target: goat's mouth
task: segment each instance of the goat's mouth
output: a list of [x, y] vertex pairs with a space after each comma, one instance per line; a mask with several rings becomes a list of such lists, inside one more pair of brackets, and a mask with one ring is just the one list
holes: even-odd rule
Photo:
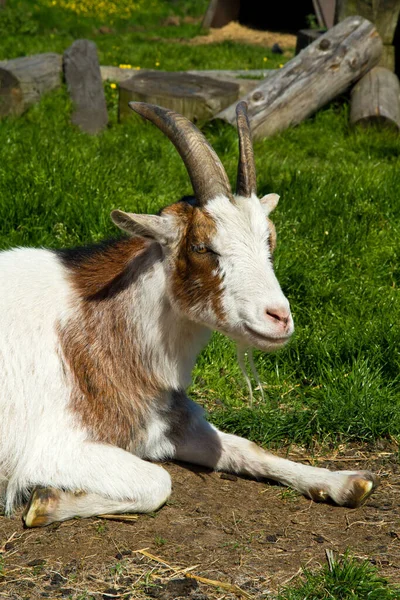
[[288, 335], [280, 337], [275, 337], [269, 336], [259, 332], [251, 327], [245, 323], [243, 323], [243, 328], [245, 332], [257, 340], [265, 344], [266, 343], [271, 346], [277, 347], [277, 348], [282, 346], [287, 343], [291, 336], [292, 335]]

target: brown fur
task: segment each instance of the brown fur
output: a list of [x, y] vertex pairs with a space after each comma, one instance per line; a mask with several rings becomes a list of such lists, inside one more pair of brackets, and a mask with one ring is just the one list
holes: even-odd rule
[[220, 274], [212, 274], [218, 267], [218, 257], [211, 252], [199, 254], [192, 248], [201, 244], [209, 247], [216, 230], [215, 222], [208, 213], [206, 209], [201, 209], [184, 202], [179, 202], [164, 209], [163, 214], [173, 214], [179, 217], [183, 225], [183, 233], [180, 244], [175, 257], [173, 285], [172, 292], [177, 302], [185, 312], [193, 309], [198, 305], [203, 308], [209, 303], [219, 322], [224, 323], [225, 315], [222, 303], [223, 280]]
[[150, 401], [158, 395], [161, 385], [150, 376], [136, 338], [133, 326], [128, 325], [128, 313], [131, 309], [131, 298], [126, 297], [129, 287], [150, 264], [160, 258], [156, 244], [151, 247], [143, 240], [135, 238], [131, 240], [123, 240], [77, 265], [71, 267], [70, 274], [74, 288], [82, 299], [77, 317], [62, 327], [58, 326], [63, 358], [73, 379], [73, 384], [70, 407], [90, 433], [91, 439], [127, 448], [133, 440], [139, 444]]
[[277, 239], [276, 229], [274, 224], [268, 217], [267, 219], [270, 231], [270, 234], [268, 242], [269, 242], [270, 250], [272, 256], [276, 247]]

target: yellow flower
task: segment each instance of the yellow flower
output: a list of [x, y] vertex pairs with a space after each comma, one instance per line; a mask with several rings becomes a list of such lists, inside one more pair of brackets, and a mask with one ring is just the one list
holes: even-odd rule
[[123, 69], [128, 69], [132, 68], [130, 64], [120, 64], [119, 67]]
[[158, 66], [156, 67], [160, 66], [160, 62], [158, 61], [156, 61], [155, 64], [155, 66]]
[[268, 59], [267, 57], [263, 57], [263, 61], [265, 62], [269, 60]]
[[111, 83], [110, 86], [112, 89], [116, 89], [117, 87], [116, 83]]
[[283, 64], [279, 64], [279, 68], [282, 68], [284, 65]]

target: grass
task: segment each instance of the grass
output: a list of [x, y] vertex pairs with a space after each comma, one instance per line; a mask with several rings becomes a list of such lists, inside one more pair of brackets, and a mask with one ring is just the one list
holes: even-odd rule
[[[100, 62], [104, 65], [128, 64], [137, 67], [163, 70], [208, 69], [265, 69], [267, 59], [269, 68], [278, 68], [286, 59], [279, 55], [273, 54], [269, 48], [250, 46], [227, 41], [210, 47], [185, 45], [185, 49], [182, 53], [182, 41], [207, 33], [201, 29], [201, 18], [208, 4], [207, 0], [155, 0], [148, 2], [141, 0], [132, 1], [80, 0], [8, 0], [6, 9], [0, 11], [0, 60], [42, 52], [63, 52], [75, 39], [84, 37], [96, 41]], [[164, 21], [174, 13], [182, 19], [179, 26], [167, 26]], [[121, 13], [110, 12], [105, 9], [117, 6]], [[190, 23], [184, 22], [185, 16], [196, 20]]]
[[285, 589], [278, 595], [277, 600], [395, 600], [400, 597], [400, 588], [390, 586], [385, 578], [379, 575], [377, 569], [366, 561], [361, 562], [350, 555], [346, 555], [340, 560], [335, 562], [329, 567], [328, 565], [314, 572], [304, 569], [300, 578], [300, 582]]
[[[372, 442], [382, 437], [400, 438], [399, 264], [400, 182], [399, 159], [400, 137], [386, 131], [350, 131], [346, 103], [335, 103], [294, 129], [255, 144], [260, 195], [272, 191], [282, 196], [274, 217], [280, 237], [275, 259], [276, 273], [292, 305], [297, 334], [287, 348], [275, 355], [256, 353], [256, 361], [267, 397], [265, 403], [256, 395], [255, 407], [249, 406], [247, 391], [236, 363], [233, 343], [217, 334], [199, 359], [194, 375], [192, 396], [207, 406], [214, 424], [267, 445], [294, 443], [310, 445], [316, 440], [325, 444], [359, 440]], [[69, 122], [72, 107], [64, 89], [49, 95], [20, 118], [3, 120], [0, 129], [0, 248], [22, 245], [61, 247], [96, 241], [116, 234], [108, 216], [112, 207], [151, 213], [192, 191], [184, 167], [171, 143], [153, 127], [135, 118], [123, 125], [116, 124], [117, 91], [105, 84], [111, 125], [100, 137], [90, 137], [77, 131]], [[102, 63], [150, 66], [158, 59], [162, 68], [227, 68], [262, 67], [266, 49], [229, 43], [194, 48], [165, 38], [173, 28], [159, 25], [172, 10], [172, 3], [159, 1], [113, 24], [114, 33], [102, 36], [96, 30], [102, 20], [92, 15], [77, 15], [72, 11], [44, 1], [20, 4], [9, 0], [8, 19], [12, 23], [0, 43], [0, 57], [50, 50], [62, 51], [78, 33], [88, 33], [97, 42]], [[237, 135], [230, 126], [208, 125], [204, 131], [220, 156], [233, 183], [236, 177]], [[181, 1], [173, 5], [178, 13], [198, 16], [203, 10], [197, 3]], [[180, 30], [188, 37], [199, 32], [199, 25], [186, 25]], [[146, 29], [130, 33], [133, 21]], [[151, 42], [155, 31], [161, 40]], [[0, 14], [0, 29], [6, 18]], [[20, 25], [23, 15], [28, 25]]]

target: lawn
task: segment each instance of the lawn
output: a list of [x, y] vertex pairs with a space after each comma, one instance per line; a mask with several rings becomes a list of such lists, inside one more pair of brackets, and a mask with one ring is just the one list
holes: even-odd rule
[[[217, 333], [200, 357], [194, 372], [191, 395], [208, 409], [212, 423], [269, 447], [295, 445], [322, 450], [346, 443], [365, 443], [371, 446], [383, 439], [400, 444], [400, 136], [389, 131], [352, 131], [348, 124], [348, 106], [344, 97], [304, 123], [273, 138], [255, 142], [259, 195], [275, 191], [282, 197], [273, 217], [279, 234], [275, 260], [276, 274], [291, 304], [296, 330], [292, 343], [275, 356], [255, 352], [255, 360], [265, 394], [265, 401], [256, 389], [253, 406], [235, 359], [235, 344]], [[70, 125], [71, 106], [65, 89], [52, 93], [18, 119], [4, 119], [0, 124], [0, 248], [18, 245], [61, 247], [83, 244], [118, 235], [108, 216], [112, 208], [151, 213], [191, 192], [189, 178], [172, 144], [157, 129], [135, 117], [123, 125], [117, 124], [117, 93], [108, 82], [105, 86], [111, 125], [98, 137], [88, 137]], [[199, 22], [184, 22], [184, 16], [199, 17], [204, 11], [207, 1], [106, 2], [58, 0], [42, 0], [21, 3], [9, 0], [7, 9], [0, 13], [0, 59], [46, 51], [63, 52], [76, 37], [88, 37], [97, 43], [101, 64], [127, 64], [143, 68], [175, 69], [198, 68], [277, 68], [284, 60], [265, 48], [228, 42], [206, 46], [192, 46], [181, 42], [202, 33]], [[208, 124], [202, 129], [221, 158], [233, 185], [236, 178], [237, 134], [228, 125]], [[292, 594], [281, 598], [363, 598], [367, 596], [299, 595]], [[174, 27], [161, 24], [172, 13], [182, 17], [181, 25]], [[110, 29], [106, 35], [98, 30], [105, 25]]]

